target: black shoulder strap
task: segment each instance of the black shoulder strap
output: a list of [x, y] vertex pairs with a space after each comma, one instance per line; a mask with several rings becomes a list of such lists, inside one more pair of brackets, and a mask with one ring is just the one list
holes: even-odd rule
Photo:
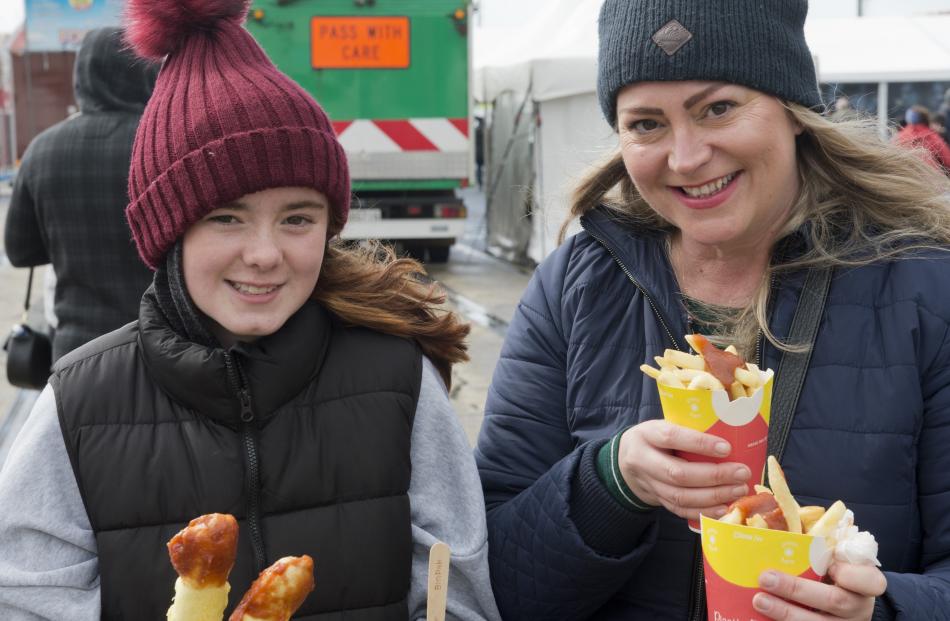
[[775, 377], [768, 437], [768, 453], [775, 456], [780, 462], [784, 452], [802, 387], [809, 364], [831, 282], [833, 269], [809, 269], [792, 322], [787, 341], [791, 345], [806, 345], [807, 349], [802, 352], [784, 352]]
[[24, 304], [24, 308], [23, 323], [26, 324], [29, 310], [32, 287], [34, 267], [30, 266], [25, 300]]

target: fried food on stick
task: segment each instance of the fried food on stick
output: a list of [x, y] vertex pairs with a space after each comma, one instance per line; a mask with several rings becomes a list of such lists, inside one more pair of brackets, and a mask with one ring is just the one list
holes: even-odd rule
[[227, 580], [236, 558], [239, 525], [233, 516], [225, 514], [209, 514], [194, 519], [168, 542], [167, 546], [171, 562], [179, 576], [175, 583], [175, 597], [167, 613], [167, 621], [221, 621], [228, 601], [230, 586]]
[[254, 582], [230, 617], [228, 621], [288, 621], [314, 588], [313, 563], [311, 557], [304, 555], [300, 557], [284, 557], [265, 569]]

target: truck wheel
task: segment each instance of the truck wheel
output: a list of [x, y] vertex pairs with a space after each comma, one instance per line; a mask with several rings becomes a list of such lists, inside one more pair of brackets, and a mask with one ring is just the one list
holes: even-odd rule
[[428, 249], [429, 258], [431, 263], [445, 263], [449, 261], [450, 250], [451, 246], [429, 246]]

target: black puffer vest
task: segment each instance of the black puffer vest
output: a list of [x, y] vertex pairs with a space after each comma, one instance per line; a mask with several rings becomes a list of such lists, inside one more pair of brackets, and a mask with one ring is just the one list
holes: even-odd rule
[[64, 356], [55, 368], [52, 380], [68, 452], [98, 545], [103, 620], [164, 620], [176, 577], [164, 544], [193, 517], [212, 512], [232, 513], [240, 522], [239, 552], [231, 578], [231, 610], [261, 568], [286, 555], [310, 554], [314, 559], [316, 587], [294, 619], [406, 619], [412, 552], [409, 497], [411, 431], [421, 380], [421, 352], [412, 342], [363, 329], [344, 328], [315, 303], [307, 303], [280, 331], [253, 344], [241, 344], [228, 351], [200, 347], [177, 336], [149, 302], [144, 301], [140, 320]]

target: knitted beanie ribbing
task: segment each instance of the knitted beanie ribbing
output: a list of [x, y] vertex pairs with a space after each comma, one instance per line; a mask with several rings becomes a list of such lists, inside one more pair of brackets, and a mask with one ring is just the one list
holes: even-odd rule
[[746, 86], [810, 108], [818, 108], [822, 104], [814, 63], [804, 36], [804, 23], [807, 12], [807, 0], [606, 0], [602, 7], [599, 20], [598, 94], [603, 113], [611, 126], [616, 126], [616, 96], [622, 88], [632, 83], [646, 81], [683, 81], [687, 80], [720, 81]]
[[211, 27], [194, 28], [185, 35], [181, 44], [167, 56], [135, 137], [129, 177], [130, 203], [125, 211], [140, 255], [147, 265], [156, 270], [168, 250], [191, 225], [212, 210], [253, 192], [289, 186], [314, 188], [327, 196], [332, 210], [345, 222], [350, 205], [350, 182], [346, 156], [323, 109], [301, 87], [278, 70], [242, 25], [243, 14], [231, 19], [221, 19]]

